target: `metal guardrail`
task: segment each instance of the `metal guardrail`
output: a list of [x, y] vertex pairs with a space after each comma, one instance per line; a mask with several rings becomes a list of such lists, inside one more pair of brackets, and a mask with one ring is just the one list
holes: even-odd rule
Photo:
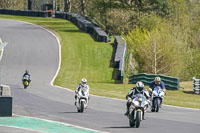
[[200, 79], [195, 79], [197, 78], [193, 77], [193, 90], [195, 94], [200, 94]]
[[165, 84], [166, 89], [171, 90], [179, 90], [180, 86], [179, 84], [180, 82], [179, 78], [168, 76], [160, 74], [156, 75], [157, 74], [153, 74], [139, 73], [141, 74], [133, 75], [129, 76], [129, 82], [130, 84], [134, 84], [139, 81], [142, 81], [145, 85], [149, 85], [155, 78], [157, 76], [159, 76]]
[[114, 60], [114, 64], [115, 68], [118, 68], [118, 74], [117, 78], [118, 76], [117, 80], [118, 80], [122, 81], [120, 82], [123, 83], [124, 72], [125, 60], [126, 54], [127, 44], [123, 37], [121, 36], [115, 36], [114, 44], [116, 48], [116, 51]]

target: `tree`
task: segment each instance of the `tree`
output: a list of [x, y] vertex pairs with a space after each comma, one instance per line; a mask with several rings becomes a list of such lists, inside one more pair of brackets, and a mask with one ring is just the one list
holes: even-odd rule
[[71, 0], [64, 0], [64, 12], [71, 12]]

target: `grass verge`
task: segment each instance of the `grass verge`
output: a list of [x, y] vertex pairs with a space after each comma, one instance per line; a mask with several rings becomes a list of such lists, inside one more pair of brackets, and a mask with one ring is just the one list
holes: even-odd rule
[[[80, 81], [84, 77], [88, 79], [88, 83], [91, 89], [91, 94], [102, 96], [124, 99], [130, 88], [135, 85], [129, 84], [114, 84], [112, 77], [113, 68], [110, 67], [110, 62], [112, 55], [113, 50], [111, 44], [109, 43], [96, 42], [92, 39], [90, 35], [85, 33], [80, 32], [79, 29], [70, 22], [66, 20], [60, 19], [50, 18], [30, 17], [18, 16], [4, 15], [0, 15], [0, 18], [12, 19], [17, 20], [24, 21], [36, 24], [51, 30], [58, 35], [61, 42], [61, 47], [62, 59], [61, 68], [59, 73], [54, 83], [54, 84], [74, 90], [76, 86]], [[191, 93], [192, 89], [192, 82], [181, 82], [181, 89], [177, 91], [168, 91], [164, 101], [164, 104], [180, 106], [185, 107], [196, 108], [200, 108], [200, 95], [196, 95]]]

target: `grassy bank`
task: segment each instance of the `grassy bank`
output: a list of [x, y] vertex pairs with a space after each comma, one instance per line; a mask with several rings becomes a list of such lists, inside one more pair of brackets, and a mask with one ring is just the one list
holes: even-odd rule
[[[110, 62], [112, 55], [113, 50], [111, 44], [109, 43], [95, 42], [89, 34], [83, 33], [78, 30], [78, 28], [68, 21], [60, 19], [28, 17], [16, 16], [0, 15], [0, 18], [14, 19], [28, 22], [36, 24], [47, 28], [54, 32], [59, 38], [61, 42], [62, 59], [61, 68], [59, 73], [54, 83], [54, 84], [74, 90], [76, 86], [80, 81], [84, 77], [88, 79], [88, 83], [91, 89], [91, 93], [97, 95], [117, 98], [124, 99], [126, 95], [130, 88], [134, 86], [130, 84], [114, 84], [112, 77], [113, 68], [110, 67]], [[191, 94], [192, 88], [192, 82], [182, 82], [180, 91], [167, 91], [167, 95], [164, 102], [166, 104], [181, 106], [185, 107], [198, 108], [200, 109], [200, 95]]]

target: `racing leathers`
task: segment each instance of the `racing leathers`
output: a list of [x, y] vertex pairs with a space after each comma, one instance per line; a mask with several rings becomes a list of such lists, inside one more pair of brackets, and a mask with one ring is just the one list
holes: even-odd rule
[[[78, 91], [79, 93], [80, 89], [86, 89], [88, 94], [89, 94], [89, 89], [90, 91], [89, 85], [80, 83], [80, 85], [79, 83], [75, 91], [75, 106], [78, 101], [77, 100]], [[88, 101], [90, 99], [89, 95], [88, 97]]]
[[[30, 83], [31, 81], [30, 74], [26, 72], [25, 72], [22, 78], [23, 83], [25, 79]], [[29, 78], [24, 78], [27, 77]]]
[[[126, 97], [127, 101], [126, 105], [127, 107], [127, 113], [126, 111], [125, 115], [128, 115], [130, 106], [133, 99], [134, 99], [137, 94], [143, 94], [146, 98], [149, 103], [149, 97], [150, 97], [148, 93], [149, 92], [143, 89], [142, 91], [138, 91], [136, 87], [133, 87], [128, 93]], [[144, 109], [143, 111], [143, 121], [144, 119]]]
[[159, 87], [165, 92], [166, 95], [166, 91], [164, 82], [160, 81], [159, 83], [156, 83], [156, 81], [152, 81], [149, 86], [149, 90], [150, 92], [149, 93], [151, 97], [152, 93], [152, 90], [153, 92], [154, 88]]

